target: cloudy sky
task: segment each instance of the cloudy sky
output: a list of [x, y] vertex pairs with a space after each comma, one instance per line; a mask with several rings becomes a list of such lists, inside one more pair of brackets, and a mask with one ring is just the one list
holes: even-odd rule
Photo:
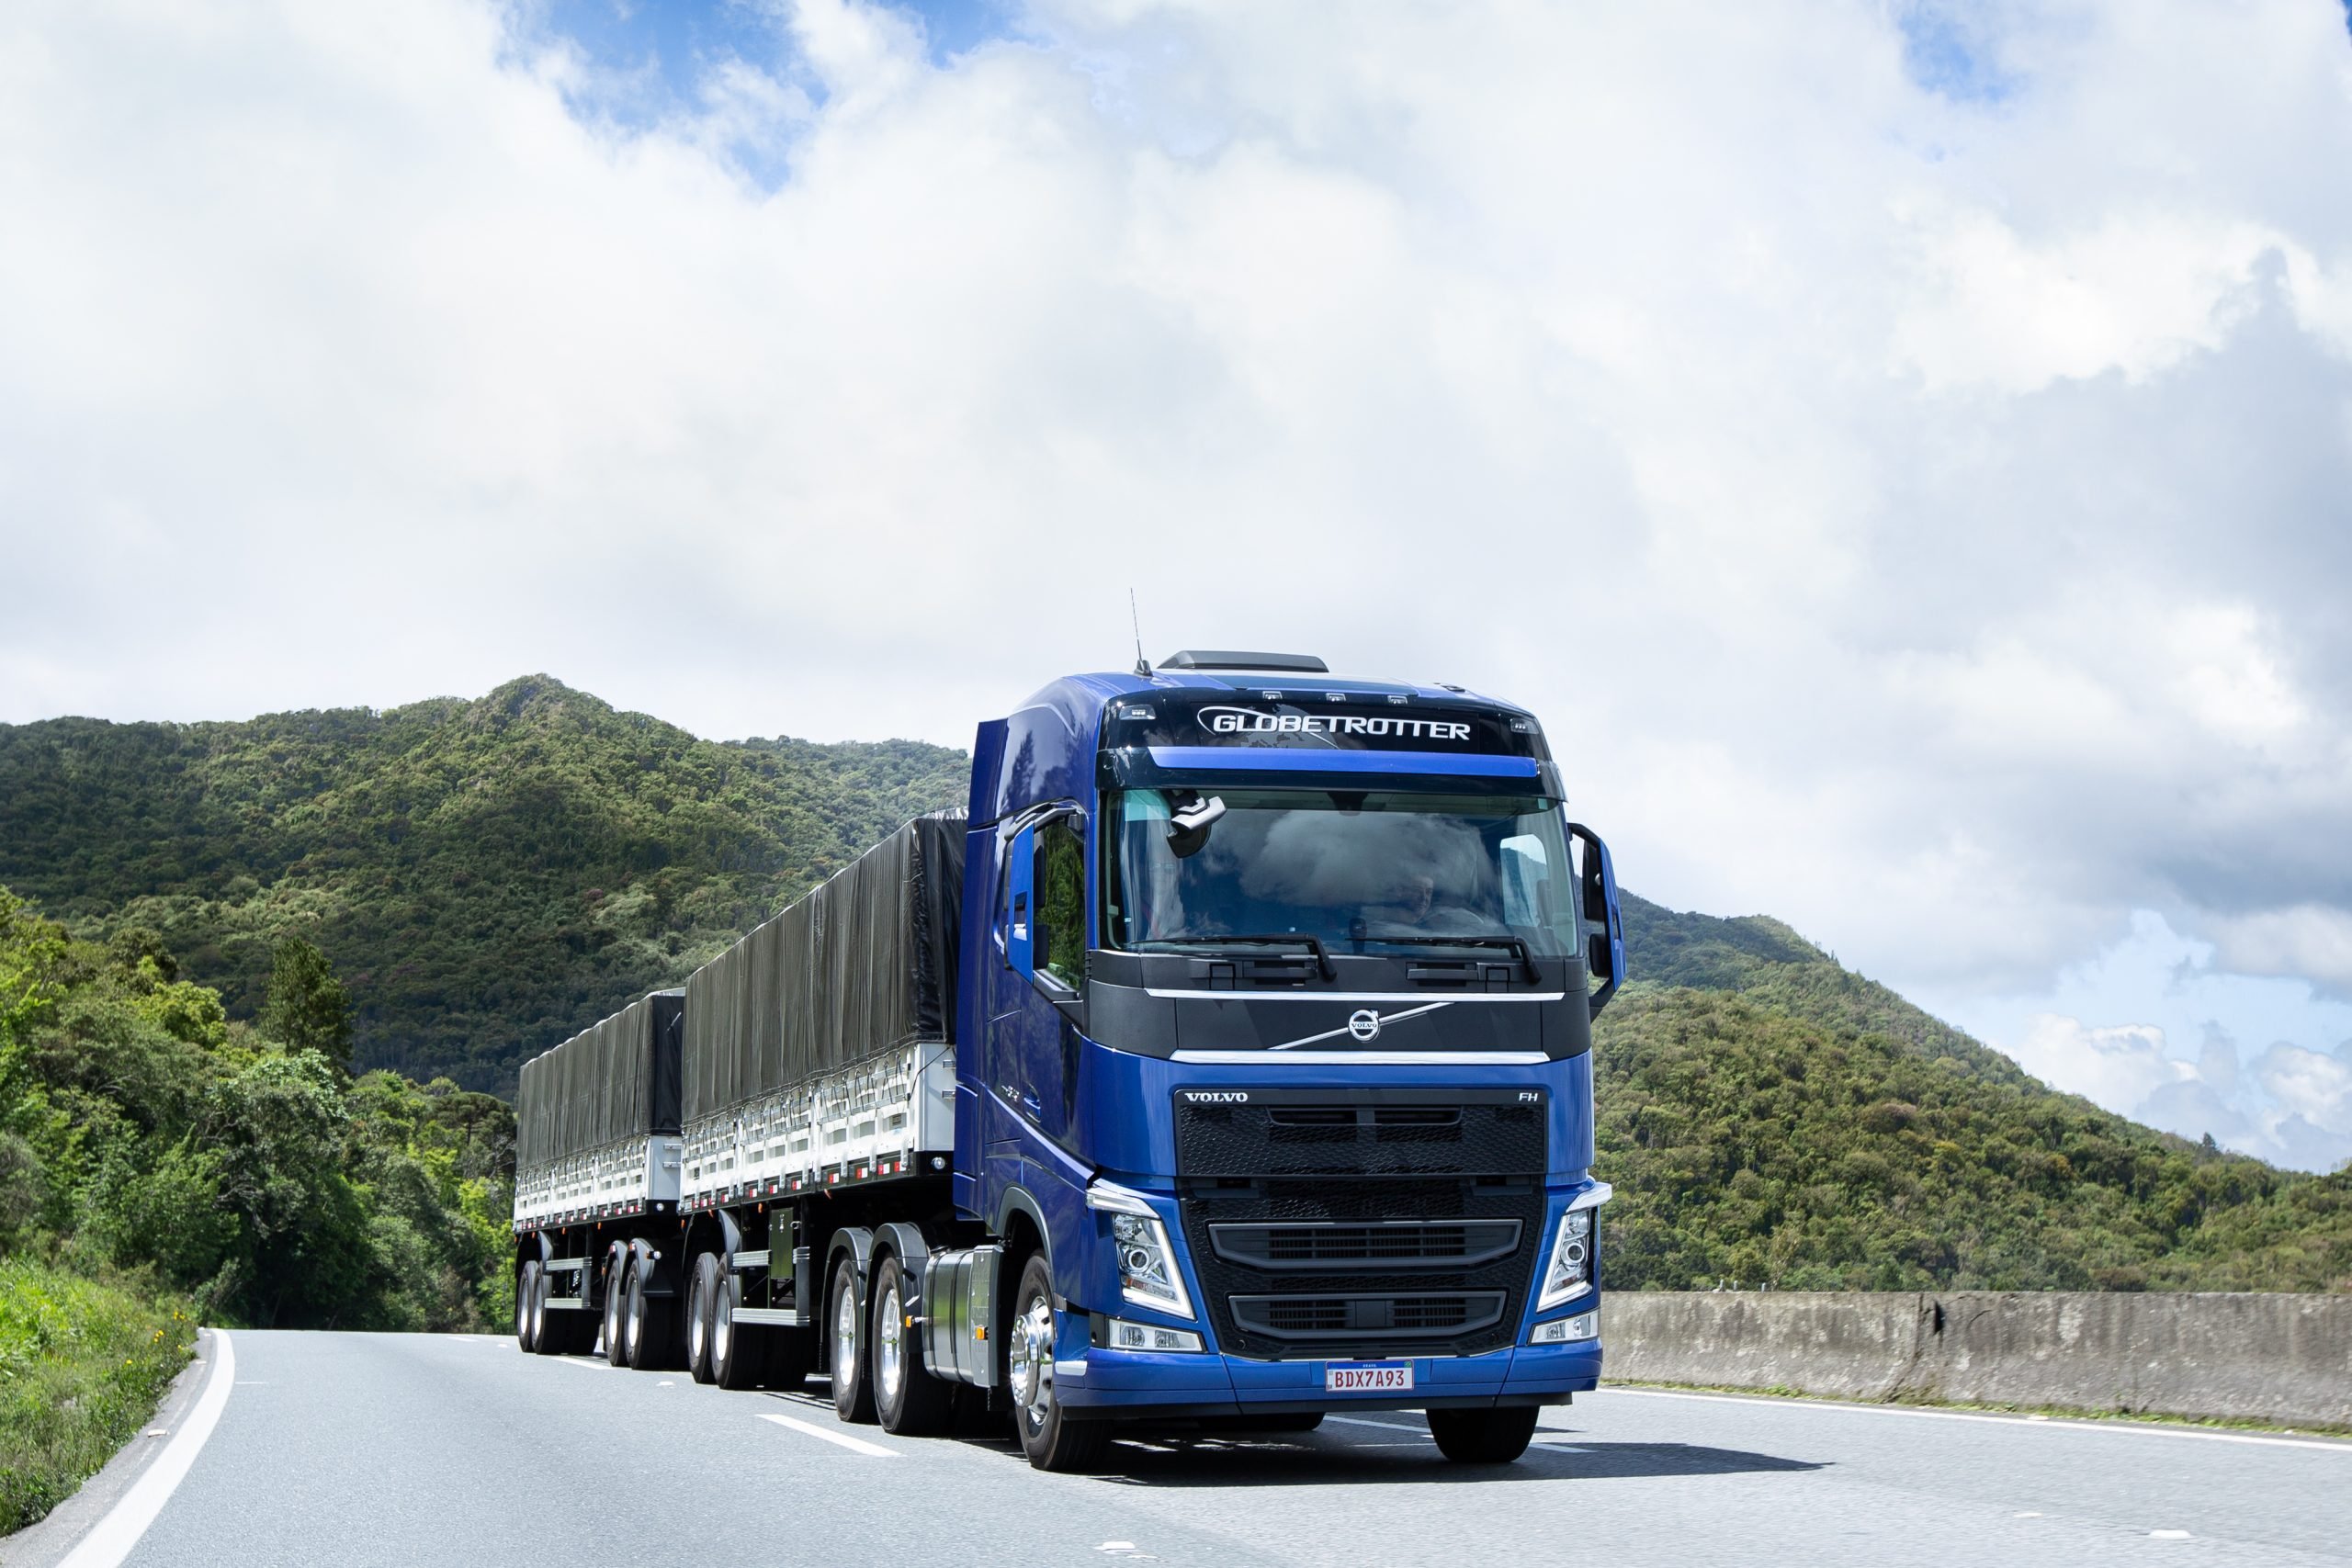
[[1857, 0], [1282, 6], [1253, 0], [388, 0], [368, 6], [17, 0], [0, 13], [0, 717], [198, 718], [472, 694], [536, 670], [712, 736], [922, 737], [952, 744], [1055, 671], [1128, 662], [1130, 586], [1148, 646], [1295, 647], [1356, 671], [1463, 681], [1536, 705], [1561, 740], [1579, 813], [1611, 835], [1629, 885], [1679, 908], [1774, 914], [2067, 1087], [2158, 1124], [2311, 1168], [2352, 1158], [2352, 44], [2343, 0]]

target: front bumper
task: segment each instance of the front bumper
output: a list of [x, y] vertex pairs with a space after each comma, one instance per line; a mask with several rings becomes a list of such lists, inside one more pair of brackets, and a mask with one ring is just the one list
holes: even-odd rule
[[1211, 1417], [1315, 1410], [1391, 1409], [1565, 1404], [1572, 1393], [1596, 1388], [1603, 1358], [1599, 1339], [1564, 1345], [1520, 1346], [1476, 1356], [1413, 1358], [1414, 1385], [1411, 1391], [1335, 1393], [1324, 1389], [1325, 1360], [1259, 1361], [1210, 1353], [1162, 1354], [1089, 1348], [1055, 1362], [1055, 1394], [1069, 1409], [1097, 1416]]

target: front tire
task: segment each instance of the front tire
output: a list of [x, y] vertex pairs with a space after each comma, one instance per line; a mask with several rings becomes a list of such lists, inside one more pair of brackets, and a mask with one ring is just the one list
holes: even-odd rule
[[1110, 1441], [1109, 1424], [1073, 1418], [1057, 1396], [1053, 1366], [1057, 1325], [1049, 1268], [1043, 1253], [1035, 1253], [1026, 1261], [1014, 1299], [1014, 1310], [1006, 1337], [1005, 1386], [1013, 1399], [1015, 1426], [1026, 1457], [1035, 1469], [1053, 1472], [1082, 1471], [1099, 1466]]
[[894, 1254], [883, 1259], [874, 1284], [868, 1358], [873, 1372], [874, 1397], [880, 1423], [890, 1433], [913, 1436], [936, 1434], [946, 1429], [954, 1415], [954, 1387], [931, 1375], [923, 1365], [920, 1333], [908, 1325], [909, 1280]]
[[828, 1329], [831, 1338], [829, 1360], [834, 1405], [842, 1421], [854, 1424], [875, 1424], [876, 1416], [865, 1357], [865, 1346], [853, 1260], [845, 1257], [837, 1268], [829, 1297]]
[[1536, 1427], [1540, 1411], [1533, 1405], [1485, 1409], [1457, 1410], [1429, 1410], [1424, 1413], [1433, 1438], [1445, 1458], [1456, 1463], [1494, 1464], [1513, 1462], [1526, 1450]]

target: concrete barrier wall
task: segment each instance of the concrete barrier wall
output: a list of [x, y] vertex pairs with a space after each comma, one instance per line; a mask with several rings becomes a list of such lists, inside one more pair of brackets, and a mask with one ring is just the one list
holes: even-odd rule
[[1629, 1292], [1605, 1296], [1602, 1314], [1607, 1379], [1783, 1389], [1863, 1400], [1918, 1399], [2266, 1420], [2290, 1426], [2352, 1426], [2352, 1296], [2240, 1293], [2041, 1293]]

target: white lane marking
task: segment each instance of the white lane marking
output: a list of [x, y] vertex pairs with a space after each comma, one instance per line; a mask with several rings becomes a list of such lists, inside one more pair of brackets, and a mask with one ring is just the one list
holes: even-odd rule
[[608, 1363], [600, 1359], [583, 1359], [570, 1357], [551, 1358], [560, 1363], [601, 1371], [610, 1371], [616, 1370]]
[[1413, 1433], [1427, 1438], [1428, 1433], [1424, 1427], [1406, 1424], [1346, 1417], [1327, 1415], [1325, 1418], [1328, 1423], [1354, 1426]]
[[2323, 1441], [2192, 1428], [2127, 1421], [2062, 1420], [2044, 1416], [2016, 1416], [1806, 1399], [1690, 1393], [1681, 1391], [1609, 1385], [1601, 1393], [1778, 1408], [1830, 1410], [1874, 1415], [2011, 1425], [2039, 1425], [2052, 1430], [2100, 1432], [2323, 1450], [2352, 1455], [2352, 1441]]
[[185, 1476], [217, 1424], [234, 1382], [234, 1355], [231, 1336], [222, 1330], [211, 1329], [217, 1353], [205, 1387], [190, 1414], [153, 1463], [60, 1564], [58, 1568], [118, 1568], [141, 1540]]
[[2191, 1532], [2184, 1529], [2164, 1529], [2149, 1531], [2150, 1538], [2155, 1540], [2177, 1540], [2191, 1539]]
[[902, 1457], [897, 1450], [810, 1423], [777, 1414], [762, 1414], [759, 1418], [840, 1446], [855, 1452], [872, 1457], [889, 1458]]

